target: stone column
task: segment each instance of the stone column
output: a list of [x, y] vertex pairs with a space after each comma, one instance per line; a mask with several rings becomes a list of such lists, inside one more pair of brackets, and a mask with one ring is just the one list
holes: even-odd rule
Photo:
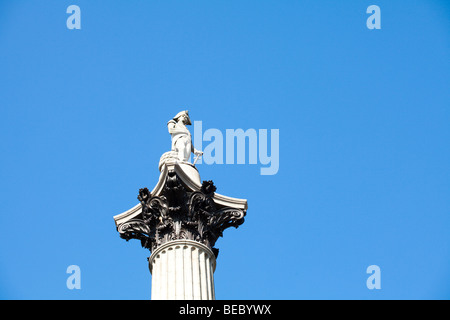
[[206, 246], [196, 241], [182, 239], [184, 240], [174, 240], [166, 243], [157, 248], [152, 254], [149, 259], [149, 268], [152, 275], [152, 285], [151, 294], [152, 300], [211, 300], [215, 299], [214, 284], [213, 274], [215, 270], [216, 259], [212, 251]]
[[140, 204], [113, 218], [121, 238], [126, 240], [135, 239], [140, 240], [142, 247], [150, 250], [149, 267], [152, 277], [152, 299], [202, 299], [208, 300], [215, 299], [213, 274], [219, 249], [214, 247], [218, 238], [223, 236], [224, 230], [231, 227], [237, 228], [243, 223], [247, 208], [247, 201], [243, 199], [232, 198], [215, 193], [216, 187], [212, 181], [204, 181], [200, 184], [200, 178], [195, 168], [189, 164], [169, 163], [165, 162], [161, 168], [161, 173], [158, 183], [151, 193], [147, 188], [140, 188], [138, 198]]

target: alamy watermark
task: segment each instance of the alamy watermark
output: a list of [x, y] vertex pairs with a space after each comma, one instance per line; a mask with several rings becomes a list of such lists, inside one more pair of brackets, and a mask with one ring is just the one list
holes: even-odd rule
[[67, 277], [66, 284], [67, 288], [71, 290], [76, 289], [81, 289], [81, 270], [79, 266], [77, 265], [71, 265], [67, 267], [66, 273], [71, 274], [68, 278]]
[[[269, 145], [269, 129], [261, 129], [257, 130], [252, 128], [246, 130], [240, 129], [225, 129], [225, 136], [223, 132], [215, 128], [209, 128], [203, 132], [203, 126], [202, 121], [194, 121], [194, 146], [200, 150], [204, 150], [202, 158], [198, 159], [197, 163], [214, 164], [261, 164], [260, 175], [274, 175], [278, 173], [279, 167], [279, 129], [270, 129], [270, 148]], [[209, 143], [205, 146], [205, 142]]]
[[375, 5], [370, 5], [366, 10], [367, 15], [368, 14], [372, 14], [367, 18], [366, 24], [367, 28], [371, 30], [376, 29], [381, 29], [381, 10], [379, 6]]
[[66, 12], [66, 13], [71, 15], [66, 19], [66, 25], [69, 30], [77, 29], [81, 29], [81, 10], [79, 6], [75, 5], [71, 5], [67, 7]]
[[[75, 30], [73, 29], [81, 30], [81, 8], [77, 5], [71, 5], [66, 8], [66, 13], [71, 15], [66, 19], [66, 25], [69, 30]], [[376, 29], [381, 29], [381, 11], [379, 6], [375, 5], [370, 5], [366, 10], [366, 14], [372, 14], [368, 18], [366, 22], [367, 28], [371, 30]]]
[[368, 278], [366, 282], [366, 284], [367, 288], [371, 290], [376, 289], [381, 289], [381, 270], [379, 266], [377, 265], [371, 265], [367, 267], [366, 272], [367, 274], [371, 274]]

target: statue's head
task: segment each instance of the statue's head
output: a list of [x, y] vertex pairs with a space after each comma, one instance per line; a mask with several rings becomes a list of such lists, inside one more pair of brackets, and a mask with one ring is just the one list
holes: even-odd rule
[[173, 119], [174, 120], [178, 122], [182, 121], [181, 122], [186, 125], [191, 125], [191, 122], [189, 117], [188, 110], [186, 110], [178, 113]]

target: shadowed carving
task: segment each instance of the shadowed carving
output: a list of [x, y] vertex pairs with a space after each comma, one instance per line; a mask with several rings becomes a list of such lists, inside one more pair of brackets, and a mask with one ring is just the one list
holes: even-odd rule
[[142, 211], [139, 216], [118, 226], [119, 235], [126, 240], [135, 239], [140, 240], [143, 247], [152, 251], [166, 242], [179, 239], [185, 239], [197, 241], [210, 247], [217, 258], [218, 250], [214, 246], [218, 238], [222, 236], [224, 230], [230, 227], [238, 227], [244, 222], [245, 210], [225, 207], [219, 207], [214, 203], [213, 198], [216, 187], [212, 181], [204, 181], [199, 191], [190, 191], [185, 187], [175, 171], [170, 171], [167, 176], [163, 190], [158, 197], [152, 196], [147, 188], [140, 188], [138, 198], [142, 206]]

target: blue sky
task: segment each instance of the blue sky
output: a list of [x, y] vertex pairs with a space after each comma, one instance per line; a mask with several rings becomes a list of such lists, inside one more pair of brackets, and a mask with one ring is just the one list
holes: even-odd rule
[[[202, 120], [203, 129], [262, 129], [280, 129], [280, 166], [277, 175], [260, 176], [260, 164], [198, 165], [202, 180], [214, 180], [220, 194], [248, 199], [247, 221], [237, 229], [228, 229], [216, 245], [220, 250], [215, 277], [217, 299], [450, 299], [450, 208], [449, 204], [450, 122], [450, 5], [445, 1], [147, 1], [42, 1], [0, 0], [0, 211], [2, 222], [0, 249], [0, 299], [150, 299], [151, 280], [146, 259], [150, 254], [136, 241], [126, 242], [118, 237], [112, 217], [136, 205], [139, 187], [153, 188], [158, 178], [158, 157], [170, 149], [170, 137], [164, 124], [180, 110], [188, 109], [193, 120]], [[81, 30], [68, 30], [66, 8], [73, 3], [81, 8]], [[374, 3], [381, 8], [381, 30], [368, 30], [366, 8]], [[381, 270], [381, 290], [368, 290], [366, 267], [377, 264]], [[67, 266], [78, 265], [81, 270], [81, 290], [67, 290]]]

